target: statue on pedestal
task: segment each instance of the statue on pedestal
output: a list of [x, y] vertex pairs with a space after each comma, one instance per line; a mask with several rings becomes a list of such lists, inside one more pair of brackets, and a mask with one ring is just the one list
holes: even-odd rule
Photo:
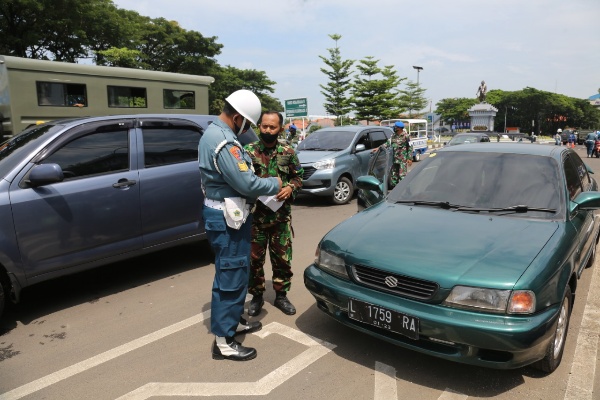
[[487, 89], [487, 85], [486, 87], [485, 81], [482, 81], [480, 87], [479, 87], [477, 92], [476, 95], [481, 103], [484, 103], [486, 99]]

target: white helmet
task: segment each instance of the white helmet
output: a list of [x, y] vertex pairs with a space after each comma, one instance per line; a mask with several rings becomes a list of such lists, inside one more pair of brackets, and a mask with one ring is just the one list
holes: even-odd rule
[[234, 92], [226, 98], [226, 101], [239, 113], [256, 126], [261, 114], [261, 104], [259, 99], [253, 92], [243, 89]]
[[562, 129], [560, 128], [558, 128], [557, 131], [557, 133], [562, 133]]

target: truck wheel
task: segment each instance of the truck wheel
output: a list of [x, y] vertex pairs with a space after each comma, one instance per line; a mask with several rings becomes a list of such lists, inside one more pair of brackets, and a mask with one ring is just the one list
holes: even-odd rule
[[421, 155], [419, 151], [417, 151], [414, 157], [413, 156], [415, 162], [416, 162], [420, 161], [421, 157]]
[[345, 204], [350, 201], [354, 193], [354, 188], [352, 183], [349, 179], [345, 177], [341, 177], [337, 183], [335, 187], [334, 192], [332, 199], [334, 204], [340, 205]]
[[558, 318], [556, 322], [554, 334], [547, 348], [545, 357], [541, 360], [534, 364], [534, 367], [548, 373], [553, 372], [560, 364], [563, 354], [569, 325], [569, 321], [572, 307], [572, 294], [569, 286], [567, 286], [565, 295], [563, 299]]

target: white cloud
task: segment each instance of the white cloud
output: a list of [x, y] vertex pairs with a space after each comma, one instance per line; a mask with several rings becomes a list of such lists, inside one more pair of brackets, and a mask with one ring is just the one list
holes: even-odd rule
[[118, 7], [137, 11], [143, 15], [178, 21], [183, 28], [200, 32], [203, 36], [215, 36], [224, 47], [217, 59], [223, 65], [264, 70], [269, 78], [277, 82], [274, 95], [281, 100], [307, 96], [311, 114], [325, 114], [319, 84], [326, 84], [326, 76], [319, 71], [324, 66], [318, 55], [328, 56], [327, 49], [335, 45], [328, 35], [335, 33], [342, 35], [339, 44], [343, 58], [360, 59], [370, 55], [381, 60], [381, 65], [394, 65], [400, 76], [416, 81], [417, 75], [412, 65], [423, 66], [419, 79], [428, 96], [435, 102], [448, 97], [474, 97], [479, 83], [483, 78], [491, 89], [518, 90], [528, 86], [542, 90], [555, 91], [574, 97], [586, 98], [595, 93], [600, 85], [600, 42], [595, 25], [600, 14], [600, 0], [486, 0], [425, 0], [420, 2], [401, 0], [264, 0], [257, 2], [234, 0], [217, 1], [199, 0], [119, 0], [114, 2]]

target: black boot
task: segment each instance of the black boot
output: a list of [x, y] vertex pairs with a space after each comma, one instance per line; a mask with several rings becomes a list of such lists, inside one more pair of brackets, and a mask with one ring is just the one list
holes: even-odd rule
[[235, 335], [250, 333], [258, 331], [262, 329], [262, 323], [259, 321], [247, 322], [244, 318], [240, 318], [240, 321], [237, 328], [236, 329]]
[[219, 360], [227, 359], [237, 361], [244, 361], [254, 359], [257, 355], [256, 349], [243, 346], [232, 338], [222, 337], [216, 337], [212, 347], [212, 359]]
[[277, 292], [275, 301], [274, 302], [274, 306], [279, 309], [284, 313], [288, 315], [294, 315], [296, 312], [296, 310], [289, 300], [286, 295], [286, 292]]
[[261, 311], [264, 304], [264, 300], [262, 295], [254, 295], [250, 303], [248, 310], [248, 315], [251, 316], [257, 316]]

